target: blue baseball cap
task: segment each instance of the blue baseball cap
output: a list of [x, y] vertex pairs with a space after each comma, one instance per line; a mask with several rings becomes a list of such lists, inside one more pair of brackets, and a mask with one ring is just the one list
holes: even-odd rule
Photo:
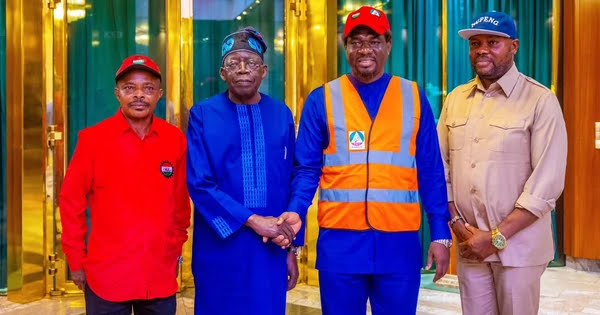
[[473, 36], [482, 34], [493, 35], [515, 39], [517, 39], [517, 31], [514, 19], [508, 14], [501, 12], [492, 11], [484, 13], [473, 19], [470, 25], [470, 28], [463, 29], [458, 32], [459, 36], [467, 40]]

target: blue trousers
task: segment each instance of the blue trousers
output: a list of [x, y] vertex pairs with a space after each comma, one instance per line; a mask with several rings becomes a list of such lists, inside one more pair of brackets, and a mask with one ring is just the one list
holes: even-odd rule
[[370, 300], [372, 315], [400, 315], [416, 313], [420, 280], [419, 272], [408, 274], [341, 274], [324, 271], [319, 271], [319, 281], [321, 297], [321, 303], [323, 315], [365, 315], [367, 299]]
[[147, 300], [136, 300], [120, 302], [114, 302], [105, 300], [97, 295], [86, 285], [84, 293], [86, 305], [86, 315], [93, 315], [109, 314], [118, 315], [131, 315], [133, 308], [133, 313], [136, 315], [175, 315], [176, 311], [176, 295], [164, 298], [159, 298]]

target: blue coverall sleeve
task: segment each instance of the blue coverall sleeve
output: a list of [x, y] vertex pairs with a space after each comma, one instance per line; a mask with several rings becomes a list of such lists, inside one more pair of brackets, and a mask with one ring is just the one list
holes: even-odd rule
[[[288, 110], [288, 139], [288, 143], [287, 147], [289, 148], [287, 155], [293, 159], [295, 155], [296, 143], [296, 139], [295, 126], [293, 118], [291, 111]], [[297, 213], [302, 221], [302, 225], [300, 229], [296, 234], [296, 238], [293, 242], [293, 244], [299, 246], [303, 246], [304, 242], [306, 226], [306, 211], [302, 211], [296, 208], [292, 209], [288, 207], [288, 211]], [[290, 198], [291, 200], [292, 188], [292, 182], [290, 182]], [[292, 178], [293, 180], [293, 173]]]
[[296, 145], [294, 165], [294, 171], [292, 183], [292, 193], [288, 207], [289, 210], [297, 212], [304, 218], [307, 211], [313, 200], [320, 178], [323, 165], [323, 149], [327, 146], [328, 138], [325, 115], [324, 96], [323, 88], [321, 86], [310, 93], [305, 102], [301, 117]]
[[416, 147], [417, 177], [419, 187], [424, 189], [419, 189], [421, 201], [427, 215], [430, 228], [431, 240], [448, 239], [452, 239], [451, 234], [447, 223], [450, 218], [446, 188], [445, 176], [434, 118], [431, 108], [424, 91], [419, 88], [419, 94], [421, 106], [421, 110], [420, 125], [416, 141]]

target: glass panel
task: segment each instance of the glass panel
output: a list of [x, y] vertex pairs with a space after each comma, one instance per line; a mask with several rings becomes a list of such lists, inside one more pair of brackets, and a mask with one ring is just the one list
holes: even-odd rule
[[6, 231], [6, 137], [6, 98], [6, 87], [5, 83], [6, 73], [6, 54], [5, 4], [5, 0], [0, 0], [0, 186], [2, 187], [0, 190], [0, 294], [5, 294], [7, 286], [7, 269], [6, 260], [7, 246], [6, 242], [7, 238]]
[[284, 14], [283, 1], [267, 0], [258, 1], [250, 0], [194, 0], [194, 26], [194, 40], [193, 44], [194, 58], [194, 103], [224, 91], [228, 88], [225, 83], [220, 77], [219, 72], [221, 65], [221, 51], [222, 41], [225, 36], [245, 26], [252, 26], [260, 32], [267, 43], [268, 47], [264, 59], [269, 68], [267, 77], [263, 80], [259, 91], [279, 100], [284, 101], [283, 19]]
[[[83, 128], [94, 124], [114, 114], [119, 106], [113, 92], [115, 84], [114, 77], [116, 71], [125, 57], [136, 53], [148, 55], [159, 65], [163, 74], [162, 88], [165, 89], [166, 59], [166, 38], [165, 1], [137, 0], [68, 0], [68, 95], [69, 157], [72, 153], [77, 140], [77, 132]], [[165, 117], [165, 92], [154, 113], [161, 118]]]

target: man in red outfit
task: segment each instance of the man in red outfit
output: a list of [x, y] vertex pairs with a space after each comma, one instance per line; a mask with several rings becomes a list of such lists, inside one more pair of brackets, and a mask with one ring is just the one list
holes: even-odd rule
[[[63, 229], [62, 243], [71, 271], [73, 281], [85, 292], [86, 314], [131, 314], [132, 308], [135, 314], [175, 314], [176, 306], [175, 294], [177, 289], [176, 272], [183, 245], [187, 238], [191, 210], [185, 177], [186, 141], [181, 131], [152, 114], [162, 94], [160, 69], [150, 58], [136, 54], [125, 59], [116, 74], [116, 85], [114, 92], [120, 106], [115, 115], [79, 133], [77, 146], [66, 173], [60, 196], [60, 210]], [[90, 208], [90, 228], [86, 222], [86, 210]], [[87, 245], [85, 240], [89, 230]]]

